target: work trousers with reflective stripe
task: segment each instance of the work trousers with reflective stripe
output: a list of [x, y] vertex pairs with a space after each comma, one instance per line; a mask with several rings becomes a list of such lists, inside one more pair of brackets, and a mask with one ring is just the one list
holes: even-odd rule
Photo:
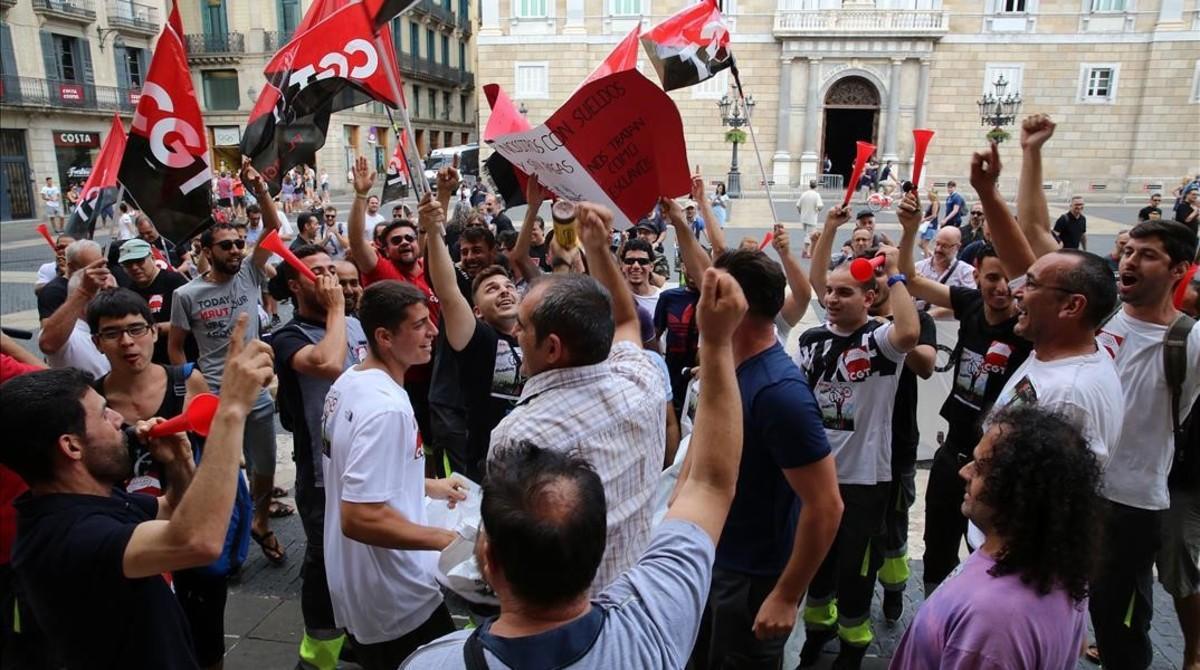
[[1098, 498], [1102, 515], [1103, 531], [1097, 553], [1100, 558], [1099, 571], [1090, 586], [1089, 608], [1103, 667], [1125, 670], [1143, 670], [1150, 666], [1153, 653], [1149, 632], [1153, 612], [1152, 593], [1152, 569], [1160, 540], [1161, 511], [1139, 509]]
[[883, 532], [884, 523], [891, 485], [885, 482], [873, 485], [839, 485], [844, 511], [834, 542], [810, 584], [805, 604], [804, 619], [807, 630], [832, 630], [835, 625], [842, 642], [865, 647], [873, 638], [870, 622], [870, 608], [875, 586], [876, 574], [882, 562], [882, 549], [873, 539]]
[[305, 632], [299, 650], [299, 667], [305, 670], [334, 670], [345, 639], [344, 631], [336, 627], [326, 575], [323, 546], [325, 499], [324, 489], [303, 478], [296, 478], [296, 502], [306, 541], [304, 557], [301, 569], [301, 612], [304, 620]]
[[889, 591], [904, 591], [910, 575], [907, 551], [907, 541], [909, 526], [909, 510], [915, 501], [915, 467], [904, 472], [893, 473], [885, 516], [884, 532], [873, 541], [881, 548], [883, 560], [878, 573], [879, 582]]

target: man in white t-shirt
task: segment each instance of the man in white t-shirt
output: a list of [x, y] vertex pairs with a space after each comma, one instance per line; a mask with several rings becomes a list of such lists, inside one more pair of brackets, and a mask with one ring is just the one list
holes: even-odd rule
[[[962, 237], [961, 232], [956, 226], [939, 229], [935, 236], [933, 255], [916, 263], [915, 270], [921, 276], [949, 287], [977, 288], [974, 276], [974, 268], [971, 264], [958, 259]], [[936, 318], [953, 318], [952, 311], [941, 307], [929, 307], [925, 302], [918, 300], [917, 305], [918, 309], [929, 309], [930, 315]]]
[[[1120, 311], [1102, 327], [1096, 341], [1113, 357], [1124, 390], [1125, 418], [1119, 439], [1112, 447], [1104, 478], [1103, 496], [1108, 502], [1100, 573], [1092, 583], [1089, 603], [1102, 662], [1110, 667], [1147, 668], [1153, 653], [1148, 633], [1153, 614], [1152, 573], [1164, 510], [1176, 502], [1168, 492], [1167, 480], [1176, 446], [1170, 405], [1172, 401], [1165, 376], [1163, 344], [1170, 327], [1181, 314], [1172, 305], [1173, 288], [1181, 281], [1196, 250], [1195, 236], [1183, 225], [1168, 221], [1141, 222], [1130, 233], [1119, 264], [1117, 287], [1124, 303]], [[1179, 402], [1181, 421], [1200, 394], [1200, 328], [1193, 323], [1187, 338], [1185, 377]], [[1167, 569], [1159, 574], [1168, 591], [1178, 599], [1177, 612], [1199, 599]], [[1195, 631], [1184, 629], [1185, 639], [1190, 635], [1193, 658], [1184, 660], [1184, 668], [1196, 664]]]
[[110, 364], [93, 341], [91, 332], [84, 318], [88, 304], [96, 294], [102, 290], [116, 286], [116, 281], [108, 269], [105, 260], [101, 258], [72, 274], [69, 281], [67, 299], [54, 313], [42, 321], [42, 330], [39, 336], [39, 348], [46, 356], [51, 368], [74, 367], [99, 377], [109, 372]]
[[[827, 276], [823, 298], [828, 321], [801, 334], [795, 359], [813, 389], [836, 464], [839, 488], [845, 508], [836, 539], [809, 586], [803, 616], [807, 635], [799, 666], [807, 668], [817, 663], [826, 643], [837, 637], [841, 640], [837, 666], [858, 668], [873, 637], [869, 613], [876, 577], [883, 555], [870, 542], [883, 528], [892, 477], [892, 415], [906, 355], [918, 345], [920, 334], [918, 314], [906, 287], [907, 278], [897, 270], [898, 253], [896, 248], [884, 247], [886, 279], [873, 277], [866, 282], [855, 281], [848, 266], [842, 265]], [[868, 312], [880, 291], [877, 281], [887, 281], [895, 321], [871, 319]], [[839, 207], [828, 214], [826, 232], [831, 238], [837, 224], [849, 219], [848, 210]]]
[[361, 296], [359, 320], [368, 339], [369, 352], [366, 361], [345, 371], [331, 387], [326, 398], [322, 418], [323, 462], [326, 505], [324, 544], [326, 571], [335, 621], [353, 637], [359, 664], [369, 670], [393, 670], [417, 648], [455, 629], [435, 578], [437, 554], [457, 537], [453, 532], [426, 525], [425, 496], [450, 501], [451, 505], [466, 498], [457, 479], [425, 479], [425, 455], [418, 439], [414, 410], [403, 387], [405, 371], [429, 361], [437, 329], [429, 317], [425, 294], [414, 286], [393, 280], [373, 283]]
[[370, 243], [373, 241], [371, 237], [377, 224], [386, 223], [390, 221], [384, 214], [380, 212], [380, 200], [378, 196], [374, 195], [370, 195], [367, 199], [367, 211], [365, 217], [365, 224], [364, 233]]
[[39, 191], [45, 207], [46, 216], [49, 221], [54, 232], [62, 232], [64, 227], [64, 219], [60, 188], [54, 185], [53, 177], [45, 177], [45, 185]]
[[652, 315], [655, 313], [661, 289], [651, 284], [651, 276], [655, 258], [655, 252], [652, 246], [647, 242], [637, 238], [627, 240], [621, 251], [621, 259], [622, 271], [633, 295], [636, 304]]
[[821, 197], [817, 189], [818, 181], [814, 179], [809, 181], [809, 189], [802, 194], [798, 200], [796, 206], [800, 216], [800, 220], [805, 232], [816, 226], [818, 214], [824, 205]]
[[121, 214], [118, 219], [117, 234], [117, 241], [119, 242], [131, 239], [137, 236], [135, 222], [138, 213], [127, 204], [123, 202], [119, 206], [119, 210]]

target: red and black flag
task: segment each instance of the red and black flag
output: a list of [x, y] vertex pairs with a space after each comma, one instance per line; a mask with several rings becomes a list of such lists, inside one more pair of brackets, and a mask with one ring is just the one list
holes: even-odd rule
[[395, 151], [388, 163], [386, 175], [382, 193], [381, 202], [385, 203], [400, 199], [403, 194], [403, 187], [412, 183], [411, 172], [406, 157], [408, 149], [408, 144], [405, 130], [401, 129], [399, 135]]
[[204, 124], [192, 84], [182, 37], [173, 27], [180, 25], [177, 7], [173, 6], [171, 15], [158, 40], [141, 93], [120, 165], [118, 178], [126, 193], [154, 223], [160, 234], [176, 243], [189, 239], [211, 224], [211, 172]]
[[418, 0], [364, 0], [367, 12], [369, 16], [373, 17], [374, 27], [381, 28], [398, 15], [406, 10], [416, 4]]
[[639, 49], [639, 41], [641, 24], [639, 21], [626, 37], [622, 39], [599, 66], [580, 84], [580, 88], [590, 82], [614, 73], [637, 68]]
[[109, 133], [104, 140], [96, 161], [88, 178], [84, 184], [79, 205], [68, 220], [65, 232], [76, 239], [92, 239], [94, 232], [96, 220], [105, 209], [115, 205], [118, 197], [118, 175], [126, 145], [126, 134], [119, 115], [114, 114]]
[[733, 66], [733, 57], [728, 48], [730, 36], [722, 15], [715, 0], [705, 0], [680, 11], [652, 28], [641, 37], [641, 41], [660, 79], [664, 90], [669, 91], [697, 84], [715, 76], [719, 71]]
[[267, 83], [250, 116], [240, 148], [268, 182], [272, 192], [278, 191], [284, 174], [297, 165], [315, 163], [315, 153], [325, 142], [330, 114], [375, 100], [395, 108], [401, 106], [400, 89], [401, 81], [390, 30], [376, 31], [364, 2], [356, 2], [337, 7], [342, 0], [326, 0], [313, 5], [294, 37], [276, 53], [264, 70]]
[[[486, 84], [483, 89], [491, 110], [483, 135], [484, 142], [490, 142], [500, 136], [532, 129], [530, 123], [518, 110], [498, 84]], [[504, 200], [506, 206], [511, 207], [526, 203], [525, 190], [527, 175], [512, 165], [510, 161], [498, 152], [493, 152], [485, 162], [485, 169], [495, 190]]]

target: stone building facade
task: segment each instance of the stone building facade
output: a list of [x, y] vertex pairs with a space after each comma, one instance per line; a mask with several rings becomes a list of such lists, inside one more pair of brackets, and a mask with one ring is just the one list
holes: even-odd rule
[[[745, 93], [754, 97], [753, 127], [765, 173], [775, 184], [795, 187], [821, 172], [822, 157], [829, 155], [835, 174], [848, 174], [856, 140], [871, 140], [879, 158], [896, 162], [903, 177], [912, 169], [912, 128], [935, 129], [923, 181], [936, 187], [953, 178], [965, 183], [970, 153], [987, 145], [977, 102], [1001, 76], [1023, 98], [1022, 113], [1047, 112], [1059, 123], [1055, 141], [1047, 151], [1045, 188], [1052, 198], [1075, 194], [1116, 196], [1173, 187], [1183, 175], [1200, 172], [1200, 0], [723, 0]], [[554, 110], [639, 20], [647, 28], [684, 6], [663, 0], [480, 0], [479, 81], [500, 83], [536, 124]], [[731, 154], [716, 102], [730, 89], [727, 72], [702, 85], [671, 93], [684, 118], [690, 161], [701, 166], [708, 181], [724, 180]], [[748, 192], [760, 188], [762, 179], [749, 142], [741, 150], [742, 187]], [[1013, 140], [1002, 147], [1007, 160], [1002, 186], [1013, 188], [1020, 165], [1016, 127], [1009, 127]], [[641, 72], [657, 79], [643, 55]]]

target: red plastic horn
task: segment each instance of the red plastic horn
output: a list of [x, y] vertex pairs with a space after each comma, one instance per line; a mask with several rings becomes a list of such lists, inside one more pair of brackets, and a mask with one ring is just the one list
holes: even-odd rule
[[857, 153], [850, 181], [847, 186], [846, 192], [842, 206], [843, 208], [849, 205], [850, 201], [865, 168], [867, 162], [871, 156], [875, 153], [876, 147], [868, 142], [860, 141], [856, 143], [857, 149]]
[[1192, 265], [1178, 284], [1173, 294], [1173, 304], [1176, 310], [1182, 309], [1185, 296], [1189, 285], [1195, 276], [1200, 265], [1192, 264]]
[[280, 256], [292, 267], [315, 284], [318, 280], [316, 275], [298, 258], [292, 253], [279, 237], [278, 230], [273, 230], [260, 240], [259, 239], [258, 245]]
[[57, 254], [57, 248], [46, 224], [42, 223], [36, 226], [37, 231], [45, 240], [55, 254]]
[[859, 282], [864, 282], [874, 277], [875, 270], [883, 265], [885, 261], [885, 256], [879, 255], [869, 260], [862, 258], [858, 258], [851, 262], [850, 269], [851, 274], [854, 279]]
[[773, 241], [774, 235], [773, 230], [768, 230], [765, 234], [759, 246], [759, 251], [763, 251]]
[[914, 187], [919, 187], [922, 168], [927, 149], [935, 133], [934, 131], [927, 129], [914, 129], [913, 132], [915, 152], [911, 180]]
[[157, 424], [149, 429], [149, 438], [161, 438], [175, 433], [187, 431], [193, 432], [203, 437], [208, 435], [214, 416], [219, 404], [219, 399], [217, 395], [209, 393], [204, 393], [195, 396], [182, 414]]

